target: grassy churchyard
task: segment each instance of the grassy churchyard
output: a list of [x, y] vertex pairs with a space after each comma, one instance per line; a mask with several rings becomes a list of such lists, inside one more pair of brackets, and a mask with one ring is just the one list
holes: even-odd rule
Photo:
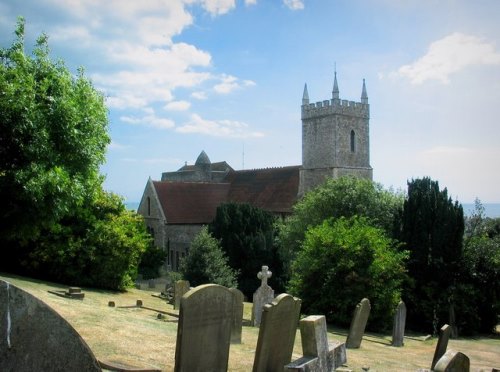
[[[83, 301], [60, 297], [48, 292], [67, 289], [67, 286], [7, 275], [0, 275], [1, 279], [5, 280], [41, 299], [65, 318], [80, 334], [90, 347], [98, 359], [124, 362], [133, 365], [144, 367], [158, 367], [165, 371], [172, 371], [174, 366], [177, 319], [168, 315], [158, 320], [158, 312], [134, 307], [137, 300], [142, 300], [144, 306], [167, 312], [176, 313], [172, 306], [160, 299], [152, 296], [153, 291], [131, 289], [125, 293], [121, 293], [83, 288], [85, 297]], [[424, 341], [424, 335], [411, 335], [405, 338], [405, 347], [399, 348], [390, 346], [391, 336], [371, 333], [366, 333], [360, 349], [347, 349], [347, 366], [354, 371], [362, 371], [364, 367], [370, 367], [370, 371], [415, 371], [420, 368], [430, 368], [437, 338]], [[492, 367], [500, 368], [500, 336], [450, 340], [448, 348], [462, 352], [470, 358], [472, 371], [491, 371]], [[251, 304], [245, 302], [242, 344], [230, 346], [229, 371], [251, 371], [259, 329], [244, 325], [251, 319]], [[348, 330], [329, 327], [328, 340], [345, 341]], [[297, 330], [293, 359], [302, 357], [300, 334]], [[108, 301], [114, 301], [117, 307], [108, 307]]]

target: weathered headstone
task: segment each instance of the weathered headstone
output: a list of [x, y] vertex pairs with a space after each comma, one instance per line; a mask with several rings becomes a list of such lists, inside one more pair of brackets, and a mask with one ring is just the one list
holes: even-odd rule
[[244, 296], [242, 292], [236, 288], [230, 288], [230, 290], [233, 295], [232, 321], [231, 336], [231, 344], [240, 344], [241, 342], [242, 331], [243, 311], [244, 310], [243, 305]]
[[214, 284], [205, 284], [192, 289], [181, 298], [175, 357], [175, 372], [226, 371], [228, 366], [233, 302], [233, 294], [225, 287]]
[[394, 317], [393, 329], [392, 334], [392, 346], [398, 347], [402, 347], [404, 344], [405, 322], [406, 322], [406, 306], [404, 302], [400, 301], [397, 307]]
[[175, 282], [174, 287], [174, 309], [179, 309], [182, 296], [190, 290], [190, 285], [189, 281], [181, 280]]
[[286, 294], [281, 294], [270, 304], [266, 304], [263, 310], [253, 367], [253, 372], [264, 372], [283, 371], [285, 365], [290, 364], [294, 344], [297, 327], [300, 315], [301, 300], [290, 295]]
[[261, 286], [257, 289], [253, 295], [252, 323], [253, 326], [259, 326], [261, 322], [261, 319], [264, 305], [272, 302], [274, 298], [274, 291], [267, 283], [267, 279], [272, 276], [272, 272], [268, 270], [268, 266], [262, 266], [261, 272], [258, 273], [257, 276], [261, 281]]
[[367, 322], [370, 313], [371, 307], [369, 300], [367, 298], [363, 298], [360, 303], [357, 304], [354, 312], [346, 342], [346, 348], [358, 348], [360, 347]]
[[299, 371], [304, 372], [323, 371], [328, 372], [333, 371], [338, 367], [347, 362], [345, 343], [328, 344], [328, 339], [326, 321], [325, 316], [313, 315], [305, 318], [300, 321], [300, 328], [303, 353], [303, 357], [285, 366], [285, 371], [292, 372]]
[[446, 353], [447, 347], [451, 332], [451, 327], [447, 324], [446, 324], [440, 329], [439, 334], [439, 336], [434, 355], [431, 366], [431, 370], [433, 370], [436, 364], [441, 357]]
[[470, 372], [470, 360], [465, 354], [451, 350], [449, 350], [442, 356], [436, 364], [433, 370], [435, 372]]
[[5, 371], [101, 371], [98, 362], [89, 347], [71, 325], [50, 307], [30, 294], [5, 281], [0, 280], [0, 370]]

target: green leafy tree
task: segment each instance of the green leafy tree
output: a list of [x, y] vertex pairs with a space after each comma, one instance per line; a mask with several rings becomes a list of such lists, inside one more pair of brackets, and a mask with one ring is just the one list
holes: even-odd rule
[[270, 213], [249, 204], [225, 203], [218, 207], [214, 221], [209, 225], [209, 230], [215, 238], [220, 240], [222, 248], [229, 260], [229, 265], [240, 273], [238, 280], [238, 288], [250, 299], [253, 293], [259, 286], [259, 281], [256, 273], [260, 270], [262, 265], [268, 265], [273, 273], [271, 284], [275, 290], [280, 291], [284, 289], [283, 272], [283, 262], [275, 242], [275, 224], [276, 218]]
[[465, 218], [464, 250], [463, 255], [463, 265], [464, 272], [459, 289], [463, 292], [463, 296], [456, 296], [460, 303], [460, 316], [457, 320], [458, 325], [465, 334], [471, 334], [480, 332], [487, 333], [494, 332], [500, 313], [500, 218], [486, 218], [484, 212], [484, 208], [477, 198], [475, 204], [475, 209], [471, 216]]
[[157, 278], [159, 275], [160, 268], [165, 262], [167, 255], [166, 251], [161, 248], [156, 247], [152, 242], [141, 257], [141, 260], [138, 268], [138, 272], [142, 275], [144, 279], [150, 279]]
[[438, 328], [449, 321], [449, 312], [452, 307], [456, 307], [455, 303], [456, 295], [455, 291], [460, 280], [464, 226], [464, 219], [462, 206], [457, 202], [453, 202], [446, 189], [440, 191], [438, 182], [426, 177], [408, 182], [408, 195], [404, 203], [400, 241], [405, 243], [405, 249], [410, 250], [410, 257], [408, 263], [408, 271], [412, 281], [407, 284], [404, 296], [408, 309], [408, 324], [416, 330], [431, 331], [436, 332]]
[[16, 31], [16, 39], [10, 48], [0, 50], [0, 194], [2, 205], [0, 212], [0, 239], [6, 247], [9, 241], [33, 240], [45, 228], [62, 218], [72, 209], [90, 202], [92, 194], [102, 184], [102, 178], [99, 174], [99, 165], [104, 162], [106, 146], [110, 141], [107, 131], [108, 121], [103, 95], [97, 92], [80, 69], [76, 78], [69, 72], [62, 61], [54, 62], [49, 57], [48, 37], [44, 34], [38, 38], [32, 55], [26, 55], [24, 48], [24, 20], [20, 18]]
[[99, 191], [90, 205], [79, 207], [49, 228], [41, 231], [37, 240], [29, 244], [25, 254], [22, 258], [22, 267], [27, 274], [46, 278], [71, 285], [89, 286], [119, 290], [123, 290], [132, 284], [137, 275], [137, 268], [142, 255], [150, 245], [150, 237], [146, 230], [142, 217], [133, 212], [126, 210], [120, 198], [113, 194]]
[[192, 242], [187, 255], [181, 260], [180, 271], [184, 279], [188, 280], [192, 286], [197, 286], [202, 284], [213, 283], [229, 287], [236, 287], [236, 277], [237, 273], [228, 265], [228, 259], [223, 252], [218, 241], [208, 232], [208, 228], [204, 227]]
[[342, 326], [349, 326], [353, 310], [358, 302], [364, 297], [369, 298], [372, 308], [368, 327], [381, 331], [391, 325], [391, 317], [400, 299], [401, 293], [401, 286], [405, 273], [404, 263], [407, 256], [406, 252], [400, 252], [396, 247], [397, 243], [386, 236], [382, 229], [371, 226], [368, 219], [360, 217], [342, 218], [325, 220], [322, 224], [308, 229], [303, 245], [294, 263], [289, 289], [291, 293], [301, 298], [303, 302], [302, 306], [305, 313], [325, 314], [328, 320]]

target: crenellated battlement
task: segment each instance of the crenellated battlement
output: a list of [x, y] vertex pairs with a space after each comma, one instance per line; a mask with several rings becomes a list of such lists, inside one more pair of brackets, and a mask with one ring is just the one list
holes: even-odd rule
[[302, 119], [309, 119], [329, 115], [336, 114], [353, 116], [363, 118], [369, 118], [369, 104], [366, 104], [359, 102], [337, 99], [333, 99], [329, 100], [326, 100], [314, 103], [304, 104], [302, 106]]

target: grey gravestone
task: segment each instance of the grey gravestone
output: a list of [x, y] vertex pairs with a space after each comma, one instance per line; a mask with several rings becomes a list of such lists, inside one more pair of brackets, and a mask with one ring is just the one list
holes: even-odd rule
[[230, 288], [230, 290], [233, 295], [232, 321], [231, 336], [231, 344], [241, 344], [242, 329], [243, 313], [243, 303], [244, 297], [243, 293], [239, 290], [235, 288]]
[[404, 344], [405, 322], [406, 322], [406, 307], [404, 302], [400, 301], [397, 307], [396, 312], [394, 316], [394, 321], [392, 335], [392, 346], [398, 347], [402, 347]]
[[441, 357], [446, 353], [447, 347], [451, 332], [451, 328], [449, 325], [445, 324], [440, 330], [439, 332], [439, 336], [434, 355], [431, 366], [431, 370], [433, 370], [436, 364]]
[[258, 273], [257, 276], [261, 281], [261, 286], [257, 289], [253, 295], [252, 323], [253, 326], [259, 326], [261, 322], [262, 313], [264, 305], [270, 303], [274, 298], [274, 291], [267, 283], [267, 279], [272, 276], [272, 272], [268, 270], [268, 266], [262, 266], [261, 272]]
[[470, 360], [465, 354], [451, 350], [449, 350], [442, 356], [436, 364], [433, 370], [435, 372], [470, 372]]
[[71, 325], [46, 304], [28, 293], [0, 279], [0, 371], [101, 371], [98, 362], [89, 347]]
[[289, 372], [294, 371], [310, 372], [317, 371], [333, 371], [338, 367], [346, 362], [346, 351], [344, 343], [338, 343], [331, 345], [328, 342], [326, 320], [324, 316], [314, 315], [305, 318], [300, 321], [300, 328], [303, 352], [303, 357], [285, 366], [285, 371]]
[[190, 285], [189, 281], [181, 280], [175, 282], [174, 287], [174, 309], [179, 309], [182, 296], [190, 290]]
[[225, 287], [214, 284], [206, 284], [194, 288], [185, 294], [181, 299], [175, 356], [175, 372], [226, 371], [228, 366], [233, 302], [233, 294]]
[[253, 367], [253, 372], [264, 372], [283, 371], [285, 365], [290, 363], [300, 314], [301, 300], [290, 295], [286, 294], [281, 294], [270, 304], [266, 304], [263, 309], [261, 326], [259, 332], [256, 350]]
[[350, 327], [348, 336], [346, 342], [346, 348], [359, 348], [361, 344], [362, 339], [365, 329], [370, 312], [371, 308], [369, 300], [364, 298], [356, 305]]

